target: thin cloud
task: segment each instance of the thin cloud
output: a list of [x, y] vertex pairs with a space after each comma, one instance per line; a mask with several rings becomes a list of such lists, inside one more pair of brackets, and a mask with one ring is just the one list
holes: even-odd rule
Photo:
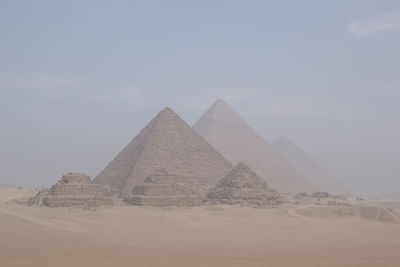
[[383, 32], [387, 32], [391, 31], [400, 30], [400, 10], [394, 10], [396, 11], [391, 11], [372, 18], [366, 20], [356, 21], [352, 21], [349, 25], [349, 31], [359, 36], [368, 36], [376, 33]]

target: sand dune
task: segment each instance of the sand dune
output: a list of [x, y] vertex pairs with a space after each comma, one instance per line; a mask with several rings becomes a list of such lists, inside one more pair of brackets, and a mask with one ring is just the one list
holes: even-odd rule
[[[18, 189], [13, 190], [1, 188], [0, 193], [0, 266], [396, 266], [400, 260], [400, 223], [383, 223], [352, 216], [336, 218], [315, 218], [303, 216], [295, 212], [296, 208], [258, 209], [218, 206], [209, 206], [193, 208], [166, 209], [129, 206], [106, 207], [95, 211], [79, 209], [32, 207], [12, 203], [4, 204]], [[30, 191], [21, 191], [19, 195], [29, 195]], [[392, 204], [391, 209], [398, 208], [397, 204]]]

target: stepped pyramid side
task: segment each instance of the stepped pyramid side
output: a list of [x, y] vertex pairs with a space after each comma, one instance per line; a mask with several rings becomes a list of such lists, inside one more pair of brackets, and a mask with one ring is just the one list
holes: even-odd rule
[[198, 182], [200, 192], [204, 188], [210, 188], [214, 186], [220, 178], [226, 174], [233, 166], [224, 158], [208, 143], [200, 136], [176, 114], [169, 108], [165, 108], [134, 138], [100, 174], [95, 178], [95, 182], [108, 186], [123, 198], [128, 199], [134, 195], [133, 188], [138, 185], [147, 177], [158, 170], [163, 169], [168, 173], [176, 174], [183, 179], [194, 180]]
[[90, 177], [82, 173], [69, 173], [62, 176], [61, 180], [48, 189], [42, 190], [35, 196], [28, 200], [28, 205], [43, 205], [51, 207], [75, 207], [88, 208], [97, 207], [105, 205], [111, 205], [113, 204], [111, 199], [105, 196], [104, 192], [100, 185], [91, 183]]
[[305, 151], [300, 148], [289, 139], [285, 137], [280, 137], [274, 144], [275, 149], [279, 152], [294, 166], [301, 172], [321, 191], [325, 191], [338, 193], [345, 192], [345, 190], [335, 179], [335, 178], [331, 175], [322, 167], [309, 156]]
[[226, 158], [233, 164], [240, 162], [245, 163], [261, 177], [266, 181], [269, 186], [281, 192], [287, 192], [291, 193], [315, 191], [315, 187], [285, 159], [267, 142], [258, 134], [252, 128], [248, 126], [244, 119], [222, 100], [217, 100], [210, 108], [194, 125], [193, 129], [202, 136]]
[[250, 206], [275, 206], [281, 203], [281, 198], [277, 192], [268, 188], [266, 182], [255, 173], [246, 165], [242, 163], [238, 163], [226, 176], [222, 178], [215, 188], [211, 189], [207, 196], [208, 201], [216, 204], [224, 204], [237, 205], [235, 204]]
[[[131, 197], [124, 199], [127, 203], [135, 205], [158, 206], [158, 207], [171, 206], [195, 206], [201, 204], [201, 186], [193, 180], [174, 174], [168, 173], [167, 169], [160, 169], [151, 174], [140, 182], [133, 188]], [[207, 189], [203, 189], [204, 192]]]
[[145, 128], [143, 128], [123, 150], [119, 152], [117, 156], [110, 162], [100, 174], [95, 177], [94, 182], [105, 186], [111, 191], [119, 196], [127, 182], [127, 180], [131, 173], [144, 148], [147, 143], [150, 136], [151, 136], [152, 130], [155, 126], [160, 118], [160, 114], [148, 123]]

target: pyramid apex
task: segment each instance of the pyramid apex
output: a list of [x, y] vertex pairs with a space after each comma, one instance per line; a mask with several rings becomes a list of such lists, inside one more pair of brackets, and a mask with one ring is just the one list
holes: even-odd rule
[[226, 102], [221, 98], [220, 98], [216, 100], [215, 104], [226, 104]]
[[176, 113], [171, 109], [173, 108], [171, 108], [167, 106], [168, 107], [163, 108], [160, 113], [164, 113], [169, 112]]
[[241, 116], [231, 107], [226, 103], [223, 99], [219, 98], [214, 103], [202, 116], [199, 120], [195, 123], [194, 128], [198, 128], [201, 124], [205, 123], [208, 121], [216, 121], [228, 123], [239, 126], [245, 126], [246, 124]]
[[211, 108], [213, 108], [215, 110], [233, 110], [226, 102], [226, 101], [221, 98], [217, 99], [214, 103]]
[[160, 111], [156, 117], [159, 118], [172, 117], [176, 117], [180, 118], [178, 114], [173, 111], [172, 108], [168, 107], [163, 108], [161, 111]]

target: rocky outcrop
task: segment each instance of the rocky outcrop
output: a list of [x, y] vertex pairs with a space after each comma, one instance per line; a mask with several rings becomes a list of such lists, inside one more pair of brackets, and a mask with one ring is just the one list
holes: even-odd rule
[[242, 163], [238, 163], [226, 176], [222, 178], [215, 188], [210, 191], [207, 195], [206, 202], [217, 204], [240, 205], [248, 206], [265, 207], [275, 206], [282, 203], [282, 199], [278, 193], [275, 190], [269, 189], [264, 180], [260, 178], [257, 174], [250, 170], [248, 166]]
[[201, 204], [201, 195], [207, 190], [194, 180], [176, 174], [172, 174], [167, 171], [168, 170], [164, 168], [157, 170], [144, 179], [133, 188], [131, 197], [124, 199], [129, 204], [163, 207], [168, 206], [195, 206]]
[[43, 189], [35, 196], [28, 200], [28, 205], [42, 205], [50, 207], [72, 207], [91, 208], [106, 205], [112, 205], [112, 200], [106, 197], [102, 188], [100, 185], [92, 183], [89, 176], [82, 173], [69, 173], [62, 176], [61, 180], [48, 189]]

